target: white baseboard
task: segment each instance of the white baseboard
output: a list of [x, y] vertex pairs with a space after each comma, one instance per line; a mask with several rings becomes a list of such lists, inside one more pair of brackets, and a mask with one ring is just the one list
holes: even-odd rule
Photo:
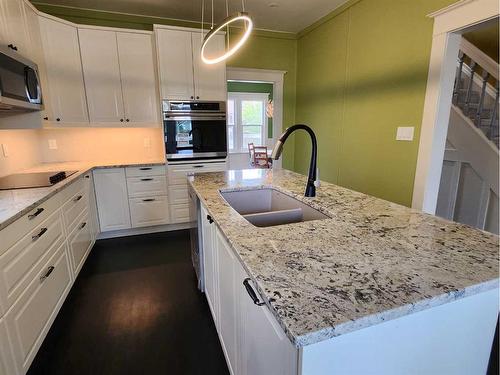
[[97, 237], [98, 240], [103, 239], [115, 238], [122, 237], [145, 234], [164, 232], [179, 230], [188, 229], [196, 226], [196, 223], [192, 222], [187, 223], [173, 224], [162, 225], [147, 227], [139, 228], [135, 228], [120, 230], [101, 232]]

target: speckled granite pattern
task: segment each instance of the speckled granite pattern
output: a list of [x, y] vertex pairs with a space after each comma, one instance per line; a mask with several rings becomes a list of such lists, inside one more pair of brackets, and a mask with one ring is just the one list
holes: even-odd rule
[[164, 165], [165, 161], [158, 161], [137, 162], [126, 162], [122, 161], [114, 162], [90, 163], [82, 162], [50, 163], [40, 165], [20, 172], [25, 173], [68, 170], [75, 170], [79, 171], [64, 180], [51, 187], [44, 188], [24, 189], [0, 190], [0, 230], [4, 228], [19, 218], [63, 189], [84, 174], [96, 168], [119, 168], [131, 166], [143, 166]]
[[[197, 174], [189, 181], [255, 283], [260, 293], [292, 342], [298, 346], [308, 345], [461, 298], [498, 287], [498, 259], [499, 237], [491, 234], [429, 215], [383, 200], [323, 182], [315, 198], [303, 198], [306, 177], [287, 171], [249, 170]], [[227, 205], [219, 193], [219, 189], [236, 190], [260, 186], [276, 188], [305, 202], [327, 214], [330, 219], [263, 228], [254, 227]]]

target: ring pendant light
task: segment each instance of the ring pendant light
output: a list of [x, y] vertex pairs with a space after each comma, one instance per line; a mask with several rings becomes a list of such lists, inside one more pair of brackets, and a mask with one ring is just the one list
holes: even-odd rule
[[[209, 64], [215, 64], [225, 60], [238, 51], [245, 43], [251, 34], [253, 27], [253, 22], [249, 15], [244, 10], [244, 4], [242, 0], [242, 12], [238, 12], [226, 18], [218, 25], [214, 27], [213, 22], [213, 17], [214, 9], [212, 0], [212, 23], [211, 30], [204, 36], [201, 49], [201, 58], [204, 63]], [[234, 46], [230, 47], [228, 42], [228, 48], [225, 53], [217, 57], [208, 57], [205, 55], [208, 42], [220, 31], [225, 28], [229, 28], [230, 25], [239, 21], [243, 21], [245, 25], [245, 30], [243, 35]], [[203, 25], [204, 5], [203, 3], [202, 18], [202, 34], [203, 32]], [[226, 1], [226, 11], [228, 10]]]

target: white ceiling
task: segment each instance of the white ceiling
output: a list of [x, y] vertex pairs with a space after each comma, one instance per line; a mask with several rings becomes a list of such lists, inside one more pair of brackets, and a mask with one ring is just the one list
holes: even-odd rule
[[[253, 17], [256, 28], [279, 31], [292, 32], [298, 32], [338, 7], [347, 0], [245, 0], [246, 10]], [[192, 21], [200, 21], [202, 0], [39, 0], [34, 2], [90, 9], [169, 18]], [[216, 23], [225, 16], [225, 0], [214, 0], [215, 8], [215, 19]], [[230, 13], [241, 9], [241, 0], [229, 0]], [[210, 5], [212, 0], [205, 0], [205, 12], [210, 14]]]

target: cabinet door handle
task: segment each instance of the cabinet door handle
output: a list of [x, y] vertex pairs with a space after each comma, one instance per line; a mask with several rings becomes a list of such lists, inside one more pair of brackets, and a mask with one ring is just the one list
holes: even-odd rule
[[142, 178], [139, 180], [144, 181], [151, 181], [155, 179], [151, 178]]
[[197, 96], [196, 95], [196, 99], [199, 99], [201, 97]]
[[194, 165], [193, 168], [202, 168], [205, 166], [203, 165]]
[[126, 122], [130, 122], [130, 118], [129, 120], [127, 117]]
[[264, 305], [265, 303], [266, 302], [260, 301], [259, 302], [259, 297], [258, 299], [257, 295], [254, 290], [250, 284], [251, 279], [250, 278], [246, 278], [243, 282], [244, 287], [245, 285], [246, 290], [250, 297], [253, 301], [255, 305], [260, 306]]
[[148, 199], [144, 199], [141, 201], [146, 202], [151, 202], [156, 200], [153, 198], [146, 198]]
[[53, 271], [55, 267], [53, 266], [49, 266], [45, 272], [45, 273], [40, 276], [40, 282], [42, 282], [47, 278], [48, 278]]
[[47, 117], [43, 117], [43, 119], [47, 121], [49, 118]]
[[48, 229], [46, 228], [41, 228], [41, 229], [38, 234], [32, 236], [32, 240], [35, 241], [39, 239], [43, 234], [47, 232]]
[[79, 195], [73, 199], [73, 202], [77, 202], [84, 196], [81, 195]]
[[194, 99], [194, 96], [190, 96], [191, 99]]
[[152, 170], [152, 167], [142, 167], [140, 168], [139, 169], [139, 170], [144, 171], [148, 170]]
[[212, 217], [209, 215], [207, 215], [207, 219], [211, 225], [213, 222], [214, 222]]
[[18, 50], [17, 46], [13, 45], [14, 44], [9, 44], [8, 47], [15, 51], [17, 51]]
[[87, 224], [87, 222], [83, 222], [80, 226], [79, 229], [83, 229]]
[[62, 120], [60, 118], [56, 118], [57, 123], [58, 122]]
[[85, 175], [84, 177], [88, 179], [90, 178], [90, 175]]
[[35, 218], [44, 211], [44, 208], [39, 208], [32, 214], [28, 215], [28, 219], [31, 220]]

